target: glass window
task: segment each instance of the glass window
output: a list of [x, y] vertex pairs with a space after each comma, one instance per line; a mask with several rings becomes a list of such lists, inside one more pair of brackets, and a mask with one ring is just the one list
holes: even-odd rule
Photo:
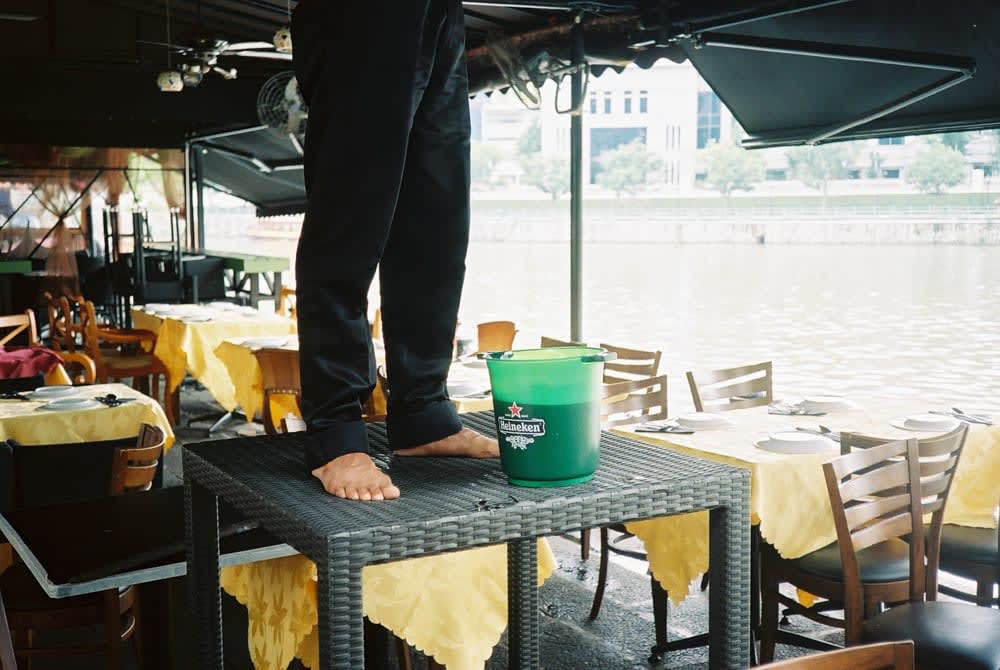
[[604, 97], [604, 114], [611, 114], [612, 110], [612, 101], [611, 92], [605, 92]]
[[628, 114], [632, 113], [632, 91], [625, 91], [624, 96], [624, 113]]
[[590, 102], [589, 100], [590, 107], [590, 114], [597, 114], [597, 96], [596, 92], [590, 92]]
[[906, 142], [904, 137], [884, 137], [879, 139], [879, 145], [902, 145]]
[[716, 142], [720, 139], [721, 117], [721, 103], [717, 95], [711, 91], [698, 92], [697, 111], [697, 148], [702, 149], [712, 142]]
[[648, 92], [645, 90], [640, 90], [639, 95], [639, 113], [644, 114], [648, 112]]

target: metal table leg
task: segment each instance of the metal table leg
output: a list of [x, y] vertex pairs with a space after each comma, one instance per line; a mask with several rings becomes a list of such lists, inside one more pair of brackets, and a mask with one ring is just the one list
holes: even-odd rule
[[749, 477], [745, 477], [740, 485], [734, 484], [730, 500], [722, 502], [727, 505], [710, 511], [710, 567], [712, 584], [709, 595], [710, 610], [709, 639], [709, 667], [713, 670], [748, 667], [750, 660], [750, 523], [748, 506], [749, 496]]
[[515, 670], [526, 670], [539, 668], [540, 663], [537, 579], [537, 539], [532, 539], [512, 541], [507, 544], [508, 560], [508, 627], [509, 667]]
[[205, 487], [185, 477], [185, 511], [187, 578], [189, 606], [194, 614], [194, 632], [197, 667], [203, 670], [223, 670], [221, 594], [219, 579], [219, 556], [218, 497]]

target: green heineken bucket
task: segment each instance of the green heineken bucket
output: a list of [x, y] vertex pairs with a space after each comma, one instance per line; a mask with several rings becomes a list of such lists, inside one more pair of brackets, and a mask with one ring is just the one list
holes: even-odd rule
[[615, 354], [599, 348], [579, 347], [556, 347], [480, 354], [486, 360], [490, 376], [502, 468], [512, 484], [534, 487], [563, 486], [590, 481], [599, 461], [603, 362], [615, 359]]

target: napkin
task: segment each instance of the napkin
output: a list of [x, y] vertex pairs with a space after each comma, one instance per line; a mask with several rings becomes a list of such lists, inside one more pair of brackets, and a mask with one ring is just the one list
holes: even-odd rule
[[822, 416], [827, 412], [815, 410], [810, 410], [799, 404], [779, 403], [775, 403], [768, 406], [768, 414], [791, 415]]

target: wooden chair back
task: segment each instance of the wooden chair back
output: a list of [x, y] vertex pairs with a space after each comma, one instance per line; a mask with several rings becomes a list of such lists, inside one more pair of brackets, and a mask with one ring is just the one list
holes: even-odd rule
[[662, 351], [648, 351], [621, 347], [605, 343], [599, 343], [600, 347], [616, 354], [617, 359], [605, 363], [604, 370], [604, 383], [610, 383], [634, 380], [656, 376], [658, 374]]
[[43, 293], [47, 303], [46, 307], [49, 329], [49, 347], [58, 353], [75, 351], [77, 343], [71, 333], [70, 325], [72, 321], [70, 303], [66, 296], [57, 297], [47, 291]]
[[142, 424], [135, 447], [116, 449], [113, 456], [110, 495], [114, 496], [134, 492], [147, 491], [151, 489], [153, 480], [156, 473], [165, 443], [165, 435], [161, 428], [148, 424]]
[[96, 365], [92, 358], [82, 352], [72, 352], [64, 351], [60, 354], [63, 360], [63, 365], [71, 381], [74, 386], [83, 385], [95, 384], [97, 379], [97, 374]]
[[25, 343], [31, 346], [39, 345], [38, 331], [33, 311], [29, 309], [22, 313], [0, 316], [0, 346]]
[[507, 351], [512, 349], [514, 340], [517, 331], [514, 321], [493, 321], [477, 324], [478, 342], [478, 353], [498, 351]]
[[277, 314], [294, 319], [297, 315], [297, 296], [295, 288], [283, 286], [280, 290], [275, 310]]
[[762, 363], [704, 372], [687, 371], [687, 379], [696, 411], [725, 411], [771, 404], [773, 400], [772, 377], [772, 363], [768, 361]]
[[863, 645], [770, 663], [759, 666], [762, 670], [842, 670], [846, 669], [857, 670], [911, 670], [915, 668], [913, 641], [902, 641]]
[[383, 336], [381, 308], [376, 308], [375, 313], [370, 325], [371, 338], [377, 340], [381, 340]]
[[272, 415], [272, 398], [279, 396], [290, 396], [294, 398], [299, 417], [301, 414], [301, 387], [299, 361], [299, 351], [276, 348], [264, 348], [253, 351], [261, 371], [263, 392], [263, 407], [262, 411], [265, 430], [269, 435], [279, 432], [281, 418]]
[[[926, 598], [932, 600], [936, 599], [938, 567], [945, 506], [968, 432], [968, 425], [963, 423], [946, 434], [918, 440], [918, 470], [920, 477], [921, 502], [923, 515], [931, 514], [930, 524], [925, 529], [926, 580]], [[853, 433], [841, 433], [841, 453], [845, 455], [872, 448], [884, 443], [886, 439]], [[905, 494], [904, 489], [887, 492], [898, 495]]]
[[585, 343], [562, 340], [545, 336], [541, 336], [540, 341], [540, 347], [544, 348], [557, 347], [567, 347], [586, 346]]
[[602, 425], [607, 428], [623, 424], [654, 420], [667, 419], [668, 396], [667, 375], [662, 375], [638, 380], [623, 381], [605, 385], [603, 389], [602, 414]]
[[384, 421], [387, 415], [388, 393], [387, 395], [388, 381], [381, 369], [377, 369], [376, 384], [371, 394], [364, 404], [362, 410], [362, 417], [364, 421], [371, 422]]

